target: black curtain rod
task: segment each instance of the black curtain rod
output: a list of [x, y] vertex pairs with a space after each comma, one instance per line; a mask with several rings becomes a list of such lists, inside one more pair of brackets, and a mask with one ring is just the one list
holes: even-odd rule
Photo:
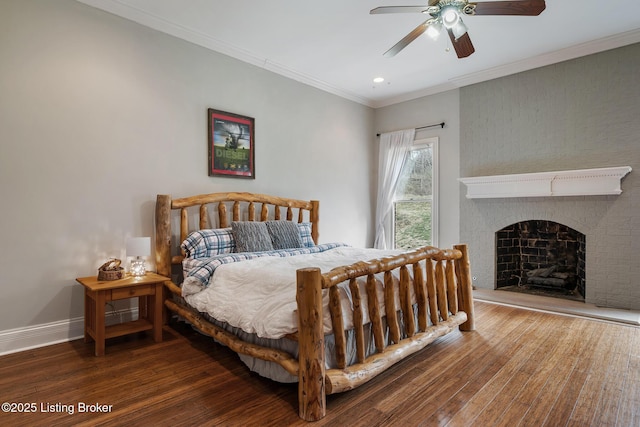
[[[444, 128], [445, 124], [445, 122], [441, 122], [441, 123], [429, 125], [424, 126], [415, 128], [417, 130], [425, 129], [433, 127], [439, 126], [442, 128]], [[375, 135], [379, 137], [381, 134], [379, 133]]]

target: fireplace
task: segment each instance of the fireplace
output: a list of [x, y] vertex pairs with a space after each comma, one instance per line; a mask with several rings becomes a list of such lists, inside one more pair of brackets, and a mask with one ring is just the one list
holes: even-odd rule
[[585, 235], [565, 225], [556, 222], [544, 220], [528, 220], [512, 224], [495, 232], [496, 250], [496, 289], [565, 298], [575, 300], [584, 301], [586, 293], [585, 281], [586, 240]]
[[[474, 284], [478, 290], [491, 290], [505, 298], [520, 299], [508, 290], [555, 295], [561, 293], [563, 297], [577, 299], [601, 307], [640, 310], [640, 286], [636, 286], [640, 273], [640, 263], [635, 259], [640, 250], [638, 235], [640, 216], [635, 215], [640, 187], [629, 181], [629, 187], [623, 194], [621, 184], [632, 168], [622, 167], [506, 175], [488, 175], [460, 178], [467, 190], [460, 203], [460, 239], [469, 245]], [[526, 237], [516, 235], [522, 231], [522, 227], [512, 229], [513, 238], [508, 233], [510, 225], [539, 220], [551, 221], [565, 226], [547, 242], [542, 239], [550, 233], [531, 238], [533, 228], [540, 230], [535, 224], [526, 228]], [[554, 259], [547, 259], [547, 252], [552, 258], [566, 253], [565, 246], [553, 246], [554, 242], [563, 244], [564, 236], [579, 232], [572, 243], [567, 242], [566, 248], [576, 248], [576, 253], [567, 257], [565, 261], [556, 264]], [[497, 233], [502, 230], [512, 246], [504, 246], [509, 242], [498, 242]], [[556, 282], [545, 278], [560, 278], [568, 282]], [[574, 303], [556, 297], [556, 303]], [[525, 266], [535, 261], [537, 266]], [[529, 280], [534, 275], [541, 278]], [[534, 255], [542, 260], [535, 260]]]

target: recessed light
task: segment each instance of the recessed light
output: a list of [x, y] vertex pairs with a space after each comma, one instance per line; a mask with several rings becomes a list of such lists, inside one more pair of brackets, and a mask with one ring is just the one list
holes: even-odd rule
[[384, 81], [384, 78], [382, 77], [377, 77], [373, 79], [373, 82], [376, 83], [380, 83]]

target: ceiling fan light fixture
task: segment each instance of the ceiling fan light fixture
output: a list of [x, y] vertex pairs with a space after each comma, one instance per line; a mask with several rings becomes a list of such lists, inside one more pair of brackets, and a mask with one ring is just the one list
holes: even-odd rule
[[456, 24], [451, 28], [451, 30], [456, 40], [463, 36], [466, 32], [467, 33], [468, 29], [464, 23], [463, 22], [461, 18], [460, 18]]
[[447, 7], [442, 10], [441, 15], [443, 25], [448, 29], [452, 28], [460, 21], [460, 17], [458, 12], [456, 8], [452, 7]]
[[426, 33], [432, 40], [436, 40], [439, 38], [442, 28], [442, 24], [438, 21], [433, 21], [428, 27], [426, 31]]

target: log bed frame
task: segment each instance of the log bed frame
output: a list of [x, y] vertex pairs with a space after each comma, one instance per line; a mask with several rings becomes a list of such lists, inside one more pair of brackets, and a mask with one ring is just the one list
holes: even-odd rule
[[[181, 300], [181, 288], [172, 281], [165, 282], [165, 307], [185, 319], [202, 332], [214, 338], [236, 352], [277, 363], [298, 379], [299, 416], [308, 422], [324, 418], [326, 411], [326, 395], [353, 389], [367, 382], [397, 362], [422, 349], [435, 340], [459, 327], [462, 331], [474, 330], [474, 315], [469, 260], [466, 245], [457, 245], [452, 249], [425, 247], [402, 255], [360, 262], [323, 273], [312, 266], [297, 271], [297, 299], [299, 319], [299, 333], [286, 337], [298, 341], [299, 355], [297, 359], [286, 352], [244, 342], [234, 335], [209, 322]], [[290, 199], [259, 194], [230, 192], [207, 194], [175, 199], [168, 195], [158, 195], [156, 205], [156, 263], [158, 273], [171, 278], [172, 266], [181, 264], [184, 255], [172, 255], [172, 240], [176, 249], [193, 229], [214, 228], [209, 218], [208, 205], [217, 205], [217, 228], [230, 227], [230, 220], [264, 221], [271, 219], [312, 223], [312, 239], [318, 244], [319, 202]], [[337, 285], [345, 281], [349, 283], [353, 298], [353, 319], [358, 362], [348, 367], [346, 361], [346, 341]], [[326, 289], [329, 294], [329, 309], [333, 326], [337, 369], [325, 369], [322, 295]], [[366, 358], [361, 298], [367, 298], [376, 352]], [[383, 273], [385, 313], [381, 312], [375, 289], [377, 273]], [[180, 224], [179, 237], [172, 234], [171, 225], [174, 211], [179, 211]], [[412, 285], [417, 299], [417, 326], [413, 314], [410, 295]], [[199, 219], [196, 227], [189, 227], [189, 217], [196, 208]], [[361, 295], [356, 280], [366, 281], [366, 295]], [[389, 328], [389, 345], [384, 342], [385, 328]], [[399, 270], [399, 281], [392, 277], [393, 270]], [[402, 313], [403, 321], [398, 322], [397, 311]], [[400, 307], [396, 307], [395, 300], [400, 300]], [[260, 204], [260, 216], [255, 215]], [[413, 281], [408, 269], [413, 271]]]

